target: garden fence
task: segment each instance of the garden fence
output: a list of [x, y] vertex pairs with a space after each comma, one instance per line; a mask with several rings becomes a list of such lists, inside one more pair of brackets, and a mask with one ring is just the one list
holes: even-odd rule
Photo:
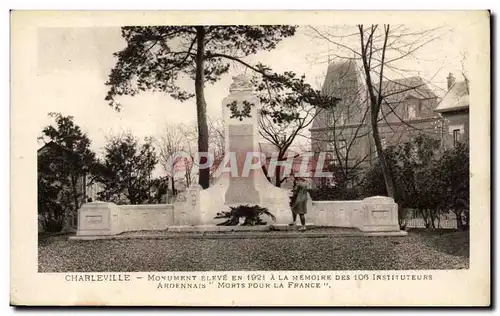
[[[420, 213], [417, 210], [409, 209], [406, 212], [405, 220], [407, 228], [426, 228], [424, 219]], [[449, 213], [445, 213], [440, 215], [438, 219], [436, 219], [434, 223], [436, 228], [453, 229], [457, 229], [457, 219], [455, 214], [450, 211]]]

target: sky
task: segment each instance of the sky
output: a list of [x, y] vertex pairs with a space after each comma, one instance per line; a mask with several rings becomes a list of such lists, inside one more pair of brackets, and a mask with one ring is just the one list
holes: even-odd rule
[[[40, 132], [44, 126], [54, 122], [46, 115], [50, 112], [59, 112], [65, 115], [73, 115], [75, 122], [93, 140], [92, 149], [99, 153], [104, 145], [106, 137], [124, 131], [130, 131], [139, 138], [159, 135], [165, 124], [194, 123], [196, 118], [196, 108], [194, 99], [182, 102], [160, 93], [144, 93], [131, 97], [124, 97], [119, 100], [123, 107], [120, 113], [111, 108], [104, 99], [107, 89], [104, 84], [112, 67], [116, 61], [112, 54], [124, 48], [125, 44], [119, 28], [108, 27], [61, 28], [42, 28], [38, 29], [37, 70], [37, 82], [34, 92], [39, 94], [38, 103], [35, 109]], [[305, 74], [308, 82], [317, 88], [321, 85], [325, 75], [329, 58], [333, 60], [326, 52], [334, 48], [323, 40], [312, 38], [308, 26], [301, 26], [295, 36], [284, 40], [272, 51], [260, 52], [244, 60], [251, 63], [261, 62], [278, 71], [292, 70], [299, 74]], [[446, 85], [446, 77], [450, 71], [458, 75], [461, 70], [461, 58], [467, 39], [463, 38], [460, 30], [455, 29], [421, 50], [417, 59], [409, 60], [404, 66], [416, 70], [418, 74], [427, 79], [433, 77], [432, 83], [437, 93], [441, 94]], [[236, 66], [215, 85], [207, 85], [205, 89], [208, 115], [212, 118], [220, 117], [222, 109], [221, 101], [229, 93], [228, 89], [234, 76], [245, 71], [242, 67]], [[194, 82], [187, 81], [180, 84], [194, 87]]]

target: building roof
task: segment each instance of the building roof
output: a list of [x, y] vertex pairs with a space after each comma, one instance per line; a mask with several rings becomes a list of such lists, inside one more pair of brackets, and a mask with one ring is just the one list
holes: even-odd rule
[[[388, 95], [387, 99], [394, 101], [401, 98], [396, 97], [402, 95], [405, 97], [412, 96], [419, 99], [424, 99], [437, 98], [437, 96], [429, 87], [421, 77], [416, 76], [397, 79], [388, 79], [383, 81], [382, 84], [384, 95]], [[335, 89], [341, 85], [345, 86], [349, 84], [362, 84], [358, 77], [358, 71], [354, 62], [350, 60], [339, 63], [333, 63], [329, 65], [322, 89], [322, 92], [329, 95], [336, 92]], [[337, 96], [341, 98], [343, 96]]]
[[469, 93], [468, 82], [464, 81], [454, 83], [445, 95], [435, 110], [435, 111], [440, 113], [445, 112], [467, 109], [469, 108]]
[[413, 97], [417, 99], [436, 99], [437, 95], [432, 91], [421, 77], [415, 76], [410, 77], [391, 80], [386, 80], [382, 82], [383, 90], [385, 95], [388, 102], [400, 102], [409, 97]]
[[[423, 79], [417, 75], [411, 77], [396, 79], [390, 79], [382, 81], [383, 91], [386, 96], [385, 100], [390, 103], [397, 103], [401, 102], [407, 98], [412, 97], [423, 100], [428, 99], [437, 99], [438, 97], [429, 87]], [[355, 93], [362, 93], [361, 88], [364, 84], [360, 78], [354, 61], [348, 59], [348, 61], [333, 63], [329, 65], [322, 89], [322, 92], [328, 95], [338, 97], [342, 99], [343, 95], [334, 95], [339, 93], [339, 87], [348, 87], [353, 84], [358, 86]], [[312, 125], [312, 129], [321, 128], [326, 127], [326, 113], [321, 113], [324, 115], [318, 115], [315, 119]]]
[[[330, 63], [327, 70], [322, 88], [322, 92], [324, 95], [338, 97], [342, 99], [337, 105], [340, 106], [346, 102], [345, 97], [343, 99], [341, 93], [346, 91], [358, 92], [355, 90], [359, 90], [360, 84], [358, 81], [358, 73], [356, 67], [356, 65], [352, 60], [342, 62]], [[316, 116], [312, 124], [312, 129], [325, 127], [327, 122], [327, 115], [326, 111], [324, 111]], [[354, 91], [347, 89], [349, 87], [354, 87]]]
[[52, 156], [53, 155], [60, 156], [65, 155], [69, 155], [70, 157], [76, 155], [73, 151], [56, 143], [53, 141], [49, 141], [49, 142], [45, 144], [40, 148], [37, 151], [37, 156], [40, 157], [45, 155], [50, 152]]
[[322, 88], [322, 93], [329, 96], [333, 96], [338, 97], [337, 94], [341, 86], [346, 86], [349, 84], [357, 84], [358, 79], [357, 74], [356, 65], [353, 61], [349, 60], [348, 61], [339, 63], [331, 63], [328, 67], [324, 82]]
[[64, 149], [59, 145], [52, 141], [51, 141], [47, 143], [46, 143], [41, 147], [37, 150], [38, 155], [41, 155], [45, 153], [49, 150], [60, 150]]

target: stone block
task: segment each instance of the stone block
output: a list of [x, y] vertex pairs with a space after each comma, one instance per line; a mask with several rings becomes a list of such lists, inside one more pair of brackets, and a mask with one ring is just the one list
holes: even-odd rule
[[398, 231], [400, 230], [398, 220], [398, 207], [392, 198], [380, 196], [373, 197], [362, 199], [363, 218], [363, 222], [359, 229], [365, 232], [377, 232]]
[[78, 224], [77, 235], [111, 235], [112, 233], [113, 209], [117, 206], [113, 203], [97, 202], [87, 203], [82, 205], [78, 213]]
[[176, 199], [173, 206], [173, 210], [174, 216], [173, 215], [174, 226], [182, 226], [189, 225], [190, 221], [190, 215], [192, 208], [188, 199], [188, 192], [179, 192], [176, 197]]

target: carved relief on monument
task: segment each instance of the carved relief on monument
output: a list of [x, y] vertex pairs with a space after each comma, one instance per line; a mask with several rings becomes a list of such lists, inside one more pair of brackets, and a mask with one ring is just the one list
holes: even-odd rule
[[87, 215], [86, 218], [87, 223], [90, 224], [95, 224], [102, 223], [103, 220], [101, 215]]
[[176, 201], [174, 202], [183, 203], [187, 201], [187, 199], [184, 193], [182, 193], [182, 192], [178, 194], [176, 198]]
[[196, 206], [197, 202], [197, 194], [198, 194], [197, 190], [190, 190], [191, 204], [193, 207]]
[[233, 82], [230, 87], [230, 92], [237, 91], [251, 91], [252, 89], [252, 84], [250, 80], [246, 75], [240, 74], [240, 75], [233, 77]]
[[242, 102], [243, 106], [241, 107], [236, 100], [226, 105], [231, 110], [231, 114], [230, 118], [236, 118], [240, 120], [241, 121], [245, 118], [251, 118], [251, 107], [254, 105], [246, 100], [242, 100], [244, 101]]

